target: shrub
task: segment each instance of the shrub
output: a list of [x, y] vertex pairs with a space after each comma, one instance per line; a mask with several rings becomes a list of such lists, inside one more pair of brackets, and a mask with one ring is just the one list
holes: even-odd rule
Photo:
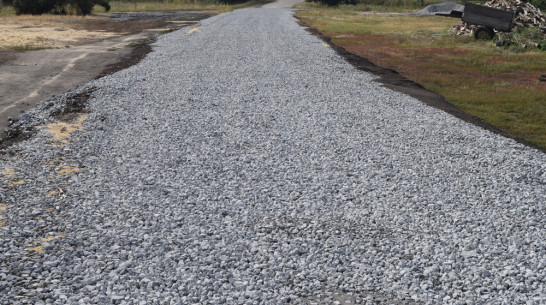
[[13, 4], [16, 14], [30, 14], [37, 15], [47, 13], [66, 14], [66, 8], [68, 5], [72, 5], [76, 6], [82, 15], [86, 15], [90, 14], [95, 4], [103, 6], [107, 12], [111, 9], [108, 0], [13, 0]]
[[57, 0], [14, 0], [13, 3], [14, 8], [17, 15], [24, 14], [30, 14], [37, 15], [45, 13], [52, 11], [55, 7]]
[[312, 2], [316, 2], [327, 6], [334, 7], [341, 5], [354, 5], [358, 3], [360, 1], [356, 0], [309, 0]]
[[546, 0], [529, 0], [531, 1], [527, 1], [536, 7], [542, 10], [546, 10]]
[[230, 5], [242, 3], [248, 1], [246, 0], [218, 0], [219, 3], [224, 4]]

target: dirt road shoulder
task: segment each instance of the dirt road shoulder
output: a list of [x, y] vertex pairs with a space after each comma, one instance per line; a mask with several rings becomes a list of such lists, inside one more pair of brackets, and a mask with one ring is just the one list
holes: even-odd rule
[[209, 16], [203, 12], [183, 12], [177, 13], [137, 13], [111, 14], [100, 22], [83, 23], [78, 25], [91, 33], [105, 33], [105, 35], [76, 39], [72, 41], [63, 41], [68, 47], [37, 50], [21, 52], [4, 50], [0, 59], [0, 91], [0, 139], [5, 139], [7, 135], [5, 129], [9, 127], [10, 118], [16, 118], [20, 113], [32, 108], [39, 103], [55, 95], [61, 94], [72, 89], [85, 82], [123, 69], [139, 62], [152, 49], [147, 45], [155, 39], [158, 35], [190, 25]]

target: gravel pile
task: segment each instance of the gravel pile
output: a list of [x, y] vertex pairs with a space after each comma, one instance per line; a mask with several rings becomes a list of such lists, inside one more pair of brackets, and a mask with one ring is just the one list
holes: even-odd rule
[[245, 9], [203, 20], [192, 32], [185, 29], [159, 37], [151, 54], [139, 64], [85, 86], [95, 87], [83, 129], [74, 132], [66, 145], [48, 145], [48, 132], [42, 128], [34, 138], [9, 149], [13, 156], [3, 155], [0, 200], [5, 206], [0, 233], [0, 304], [417, 304], [546, 304], [546, 217], [546, 155], [463, 122], [411, 98], [380, 86], [371, 75], [358, 71], [297, 24], [290, 11], [275, 9]]
[[464, 10], [464, 5], [454, 3], [446, 2], [448, 3], [443, 3], [433, 4], [426, 7], [420, 11], [415, 14], [422, 15], [449, 15], [453, 13], [451, 12], [458, 12], [462, 13]]

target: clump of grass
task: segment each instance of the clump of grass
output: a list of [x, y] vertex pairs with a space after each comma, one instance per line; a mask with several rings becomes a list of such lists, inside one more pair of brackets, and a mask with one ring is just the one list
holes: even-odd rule
[[[410, 12], [419, 10], [428, 5], [443, 2], [442, 0], [337, 0], [338, 3], [337, 8], [348, 11], [363, 11], [386, 12]], [[305, 5], [300, 4], [298, 8], [304, 8], [310, 4], [310, 7], [316, 7], [327, 8], [327, 5], [320, 4], [321, 1], [317, 0], [307, 0]], [[457, 3], [462, 1], [453, 1]]]
[[2, 16], [2, 17], [15, 15], [15, 9], [11, 6], [4, 5], [0, 10], [0, 16]]
[[4, 49], [19, 52], [29, 51], [45, 49], [44, 47], [39, 47], [28, 44], [24, 44], [26, 45], [13, 45], [4, 47]]

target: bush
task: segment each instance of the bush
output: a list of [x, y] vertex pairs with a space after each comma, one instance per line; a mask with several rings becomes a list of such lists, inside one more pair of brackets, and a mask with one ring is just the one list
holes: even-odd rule
[[86, 15], [90, 14], [96, 4], [104, 7], [106, 11], [110, 11], [110, 6], [107, 0], [13, 0], [13, 5], [17, 15], [24, 14], [30, 14], [37, 15], [47, 13], [66, 14], [66, 8], [68, 5], [72, 5], [76, 6], [82, 15]]
[[248, 0], [218, 0], [219, 3], [224, 4], [230, 5], [242, 3], [246, 2]]
[[95, 5], [99, 5], [103, 7], [106, 10], [104, 11], [109, 11], [111, 7], [108, 1], [106, 0], [95, 0]]
[[76, 0], [73, 2], [79, 10], [81, 14], [85, 16], [86, 15], [90, 14], [94, 6], [94, 1], [92, 0]]
[[360, 1], [356, 0], [311, 0], [312, 2], [316, 2], [327, 6], [334, 7], [341, 5], [354, 5], [358, 3]]

